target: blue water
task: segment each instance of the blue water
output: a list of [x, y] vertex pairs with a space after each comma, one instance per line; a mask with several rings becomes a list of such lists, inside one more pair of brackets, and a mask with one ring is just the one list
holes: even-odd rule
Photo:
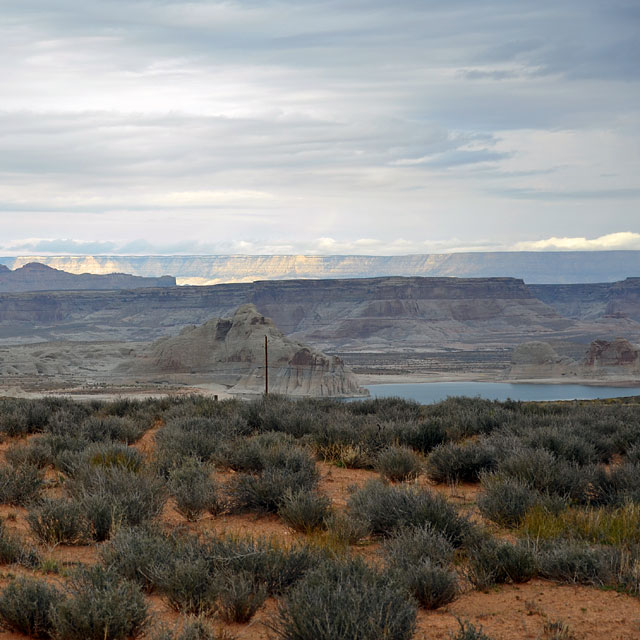
[[399, 397], [410, 400], [414, 400], [422, 404], [432, 404], [443, 400], [450, 396], [459, 396], [478, 397], [495, 400], [541, 401], [608, 398], [640, 395], [640, 387], [616, 387], [590, 386], [574, 384], [523, 384], [480, 382], [435, 382], [433, 383], [414, 383], [370, 385], [366, 387], [370, 392], [372, 397]]

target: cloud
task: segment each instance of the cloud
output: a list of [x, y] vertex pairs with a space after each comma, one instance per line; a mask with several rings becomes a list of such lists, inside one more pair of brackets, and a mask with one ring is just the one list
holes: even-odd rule
[[[292, 0], [184, 2], [180, 0], [10, 0], [3, 3], [0, 25], [0, 81], [4, 90], [0, 118], [0, 219], [5, 247], [29, 237], [75, 238], [59, 251], [165, 251], [327, 251], [412, 252], [437, 247], [511, 246], [523, 238], [582, 235], [599, 238], [621, 228], [637, 231], [640, 120], [639, 11], [632, 0], [534, 1], [406, 0], [390, 3], [379, 0]], [[32, 251], [49, 250], [31, 242]]]
[[583, 237], [555, 237], [534, 241], [517, 242], [513, 249], [523, 251], [557, 251], [572, 250], [576, 251], [595, 250], [640, 250], [640, 233], [629, 232], [627, 231], [608, 234], [595, 238], [590, 239]]

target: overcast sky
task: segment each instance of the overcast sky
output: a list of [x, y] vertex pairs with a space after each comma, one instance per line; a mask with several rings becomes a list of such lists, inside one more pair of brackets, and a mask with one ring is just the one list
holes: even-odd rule
[[345, 0], [243, 0], [230, 2], [158, 0], [0, 0], [0, 255], [83, 253], [420, 253], [459, 250], [640, 248], [640, 3], [636, 0]]

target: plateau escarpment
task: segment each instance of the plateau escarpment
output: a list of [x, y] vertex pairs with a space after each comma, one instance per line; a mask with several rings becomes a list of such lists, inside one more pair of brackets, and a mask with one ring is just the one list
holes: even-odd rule
[[212, 316], [226, 317], [242, 304], [251, 303], [264, 315], [272, 318], [284, 333], [320, 348], [346, 351], [461, 348], [513, 344], [542, 335], [572, 336], [583, 329], [533, 296], [522, 280], [507, 278], [467, 279], [447, 278], [393, 278], [372, 279], [267, 281], [253, 283], [111, 292], [71, 292], [28, 294], [0, 294], [0, 339], [17, 342], [36, 339], [131, 340], [150, 340], [177, 333], [185, 326], [204, 322]]
[[133, 289], [145, 287], [165, 287], [176, 286], [176, 280], [173, 276], [150, 277], [144, 277], [120, 273], [112, 273], [101, 275], [90, 273], [75, 274], [52, 268], [44, 264], [31, 262], [12, 271], [4, 265], [0, 265], [0, 292], [54, 291], [69, 290], [106, 290]]
[[319, 279], [336, 278], [340, 279], [397, 276], [489, 278], [506, 276], [524, 279], [528, 283], [583, 283], [613, 282], [634, 274], [640, 274], [640, 251], [565, 251], [561, 252], [478, 252], [392, 256], [339, 255], [331, 256], [285, 255], [135, 256], [39, 256], [0, 258], [0, 262], [15, 268], [27, 263], [36, 261], [74, 273], [110, 273], [115, 271], [155, 277], [168, 273], [177, 277], [179, 284], [195, 284], [199, 285], [274, 279], [278, 280], [308, 278]]

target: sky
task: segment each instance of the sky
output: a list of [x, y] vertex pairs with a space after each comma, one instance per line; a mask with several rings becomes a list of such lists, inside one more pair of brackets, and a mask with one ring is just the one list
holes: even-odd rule
[[330, 0], [244, 0], [224, 2], [209, 0], [0, 0], [0, 255], [121, 254], [396, 254], [491, 250], [640, 249], [640, 3], [636, 0]]

